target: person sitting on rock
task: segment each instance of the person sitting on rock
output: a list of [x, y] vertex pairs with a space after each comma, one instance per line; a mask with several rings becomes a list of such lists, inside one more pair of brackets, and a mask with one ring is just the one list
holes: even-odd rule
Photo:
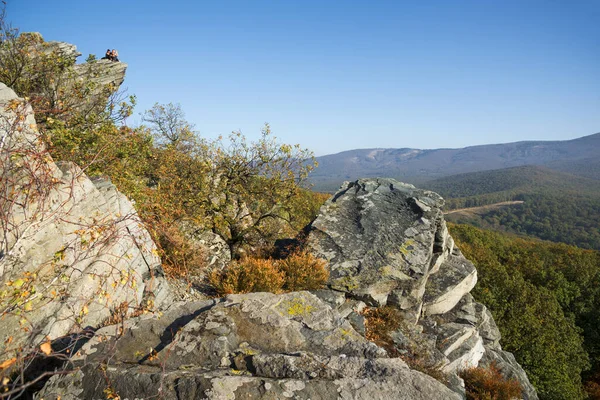
[[115, 62], [119, 62], [118, 55], [118, 53], [116, 49], [113, 49], [111, 53], [112, 58], [110, 59]]
[[112, 60], [111, 50], [109, 49], [107, 49], [107, 50], [104, 57], [101, 58], [113, 61]]

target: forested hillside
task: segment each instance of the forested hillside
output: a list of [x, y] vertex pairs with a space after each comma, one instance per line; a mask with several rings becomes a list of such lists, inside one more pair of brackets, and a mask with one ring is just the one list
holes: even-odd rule
[[524, 239], [504, 234], [481, 230], [468, 225], [451, 225], [450, 230], [458, 245], [466, 257], [474, 262], [478, 271], [479, 279], [473, 295], [491, 310], [502, 334], [504, 348], [514, 353], [517, 360], [526, 370], [543, 399], [585, 399], [583, 391], [584, 384], [594, 400], [599, 398], [600, 340], [598, 329], [600, 325], [600, 253], [571, 246]]
[[446, 197], [448, 209], [488, 204], [509, 199], [517, 195], [527, 193], [554, 193], [558, 192], [571, 195], [579, 195], [600, 196], [600, 181], [577, 176], [552, 170], [548, 168], [537, 166], [523, 166], [511, 168], [461, 174], [434, 180], [421, 185]]
[[426, 183], [424, 186], [441, 194], [446, 200], [446, 206], [448, 210], [479, 206], [508, 201], [522, 201], [522, 203], [509, 206], [490, 209], [484, 212], [448, 214], [447, 219], [459, 223], [466, 223], [489, 229], [512, 232], [591, 249], [600, 249], [600, 181], [575, 176], [540, 167], [526, 166], [514, 168], [458, 175]]

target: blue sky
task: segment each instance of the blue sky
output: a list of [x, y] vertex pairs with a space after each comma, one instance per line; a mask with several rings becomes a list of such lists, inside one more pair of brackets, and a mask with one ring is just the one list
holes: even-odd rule
[[530, 140], [565, 140], [600, 132], [600, 0], [555, 1], [521, 0], [334, 1], [290, 0], [268, 1], [156, 1], [8, 0], [8, 17], [22, 31], [39, 31], [45, 39], [73, 42], [85, 56], [93, 52], [100, 58], [108, 47], [119, 49], [121, 60], [129, 64], [124, 86], [138, 98], [137, 114], [157, 103], [179, 102], [202, 136], [213, 137], [238, 129], [251, 138], [256, 137], [265, 121], [270, 123], [276, 136], [286, 143], [299, 143], [321, 155], [357, 148], [389, 147], [436, 148]]

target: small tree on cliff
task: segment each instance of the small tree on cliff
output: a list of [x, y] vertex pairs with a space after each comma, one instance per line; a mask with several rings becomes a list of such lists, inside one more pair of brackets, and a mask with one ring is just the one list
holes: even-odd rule
[[161, 145], [171, 146], [183, 150], [192, 146], [195, 137], [194, 126], [185, 120], [185, 115], [180, 105], [171, 103], [165, 104], [154, 103], [156, 104], [143, 114], [143, 121], [148, 123], [157, 143]]
[[178, 220], [190, 219], [199, 230], [210, 230], [226, 242], [233, 257], [239, 256], [244, 245], [255, 246], [270, 242], [280, 235], [282, 230], [294, 220], [298, 210], [304, 207], [303, 202], [310, 201], [303, 195], [300, 185], [316, 165], [312, 153], [298, 145], [280, 144], [273, 135], [269, 125], [265, 124], [257, 141], [249, 142], [241, 132], [234, 132], [226, 139], [220, 138], [215, 141], [202, 140], [195, 135], [192, 124], [186, 121], [181, 106], [172, 104], [162, 105], [158, 103], [144, 113], [144, 121], [150, 122], [150, 130], [159, 146], [149, 171], [156, 196], [161, 196], [160, 207], [171, 210], [170, 214]]
[[245, 137], [239, 132], [233, 132], [229, 137], [228, 143], [219, 142], [211, 148], [212, 170], [210, 176], [210, 184], [212, 195], [205, 199], [204, 208], [208, 218], [207, 222], [211, 230], [226, 241], [233, 257], [239, 256], [242, 246], [246, 244], [254, 245], [274, 239], [278, 234], [282, 223], [289, 224], [294, 216], [295, 199], [299, 196], [302, 184], [316, 165], [312, 152], [295, 145], [280, 144], [273, 135], [269, 125], [265, 124], [259, 140], [248, 143]]

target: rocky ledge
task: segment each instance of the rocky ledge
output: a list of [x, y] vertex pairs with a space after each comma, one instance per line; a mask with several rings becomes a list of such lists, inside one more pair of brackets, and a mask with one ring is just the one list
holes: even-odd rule
[[387, 357], [386, 352], [364, 338], [338, 312], [309, 292], [297, 292], [280, 295], [261, 293], [229, 296], [221, 300], [182, 304], [165, 313], [161, 318], [139, 318], [127, 321], [125, 326], [109, 326], [98, 331], [92, 339], [82, 347], [75, 362], [80, 369], [73, 374], [53, 377], [37, 398], [70, 400], [75, 399], [104, 399], [107, 393], [118, 393], [121, 399], [148, 399], [160, 394], [163, 398], [182, 399], [276, 399], [283, 398], [306, 399], [461, 399], [459, 395], [428, 375], [412, 370], [400, 359]]
[[[83, 54], [78, 51], [76, 46], [65, 42], [51, 41], [49, 42], [43, 42], [39, 45], [44, 53], [48, 53], [57, 54], [71, 61], [76, 75], [82, 78], [89, 78], [100, 87], [105, 85], [109, 85], [116, 89], [120, 87], [124, 81], [127, 68], [127, 64], [122, 62], [114, 62], [109, 60], [101, 59], [81, 64], [75, 64], [76, 60]], [[36, 35], [30, 33], [28, 35]]]

